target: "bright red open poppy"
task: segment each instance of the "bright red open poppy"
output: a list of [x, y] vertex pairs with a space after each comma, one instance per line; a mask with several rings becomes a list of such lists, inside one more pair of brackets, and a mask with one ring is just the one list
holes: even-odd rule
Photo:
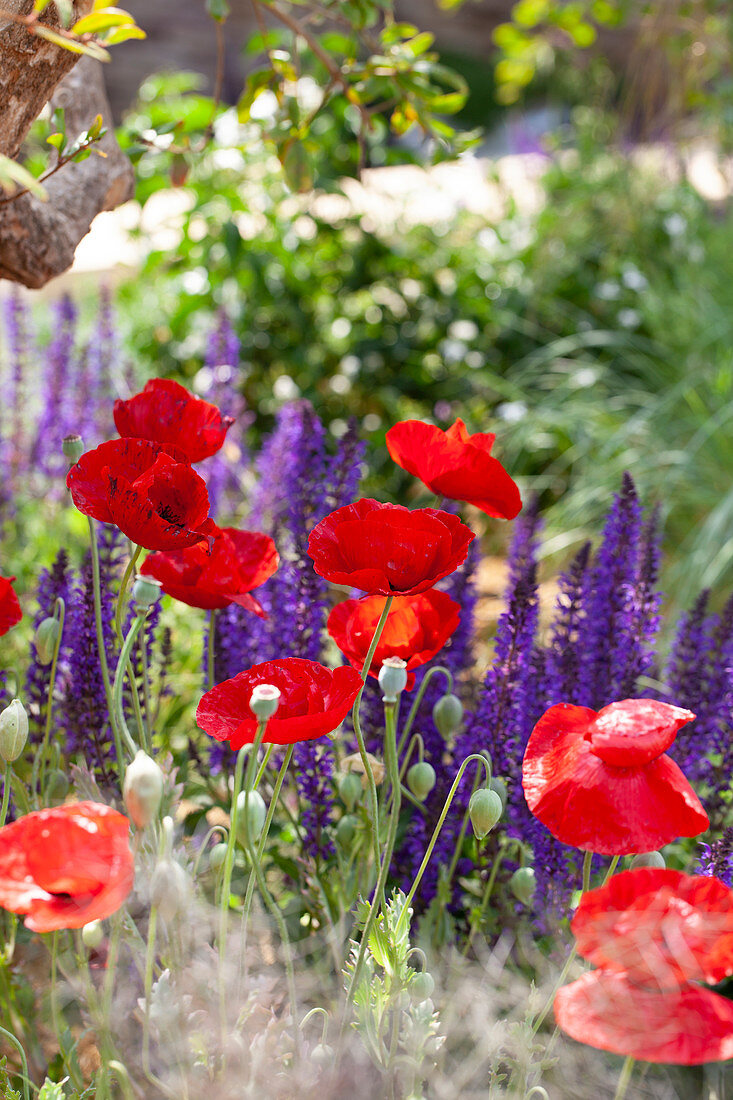
[[223, 416], [217, 407], [195, 396], [174, 380], [157, 378], [147, 382], [142, 392], [127, 400], [118, 399], [114, 405], [114, 422], [120, 436], [145, 439], [161, 444], [177, 446], [186, 455], [189, 462], [197, 462], [216, 453], [223, 445], [227, 431], [234, 422], [233, 417]]
[[107, 918], [119, 908], [132, 889], [134, 878], [134, 860], [128, 842], [129, 820], [110, 807], [92, 802], [80, 802], [31, 813], [0, 829], [0, 907], [26, 916], [25, 925], [33, 931], [42, 932], [81, 927], [92, 920]]
[[288, 744], [318, 738], [336, 729], [348, 714], [362, 685], [361, 677], [352, 667], [344, 666], [331, 670], [313, 661], [292, 657], [258, 664], [215, 686], [203, 696], [197, 709], [196, 719], [199, 726], [218, 741], [228, 741], [235, 751], [255, 739], [258, 723], [249, 706], [253, 690], [258, 685], [266, 684], [276, 686], [281, 694], [278, 710], [268, 721], [263, 743]]
[[527, 743], [523, 764], [523, 788], [530, 811], [562, 843], [603, 854], [618, 855], [652, 851], [681, 836], [696, 836], [710, 825], [702, 805], [678, 766], [665, 753], [680, 727], [696, 717], [685, 709], [648, 699], [616, 701], [597, 713], [589, 708], [562, 704], [551, 707], [536, 725]]
[[210, 550], [208, 540], [180, 550], [158, 552], [148, 555], [139, 572], [159, 581], [165, 593], [190, 606], [205, 609], [220, 609], [235, 603], [265, 619], [266, 615], [259, 602], [249, 593], [270, 577], [278, 567], [279, 557], [273, 540], [265, 534], [228, 528], [216, 529], [211, 539]]
[[577, 981], [559, 990], [554, 1001], [555, 1018], [559, 1027], [574, 1039], [597, 1048], [649, 1062], [688, 1065], [727, 1060], [733, 1057], [733, 1002], [704, 987], [686, 983], [678, 988], [663, 992], [639, 986], [624, 973], [601, 969], [587, 973]]
[[5, 634], [22, 619], [22, 611], [16, 594], [11, 586], [16, 577], [5, 578], [0, 576], [0, 636]]
[[462, 420], [458, 419], [447, 431], [418, 420], [399, 421], [385, 434], [389, 455], [398, 465], [423, 481], [426, 486], [437, 495], [470, 503], [492, 517], [513, 519], [521, 509], [521, 500], [518, 488], [501, 463], [490, 454], [495, 438], [493, 433], [468, 433]]
[[625, 972], [630, 978], [648, 986], [652, 982], [664, 990], [685, 981], [704, 981], [714, 985], [733, 974], [733, 891], [713, 876], [692, 876], [676, 870], [647, 868], [628, 871], [615, 875], [603, 887], [584, 893], [571, 923], [580, 954], [598, 966]]
[[[393, 656], [406, 661], [408, 674], [407, 690], [411, 690], [415, 681], [414, 670], [432, 659], [445, 644], [460, 624], [460, 605], [447, 594], [435, 589], [414, 595], [395, 597], [371, 663], [369, 675], [378, 677], [384, 659]], [[355, 669], [361, 671], [387, 597], [376, 595], [357, 600], [347, 600], [335, 606], [329, 616], [327, 627], [330, 635]]]
[[213, 520], [208, 519], [209, 503], [205, 483], [186, 461], [184, 455], [171, 446], [164, 447], [144, 439], [126, 438], [106, 442], [84, 454], [67, 474], [67, 484], [75, 505], [82, 513], [104, 522], [114, 524], [135, 543], [151, 550], [171, 550], [192, 545], [216, 530]]
[[315, 572], [334, 583], [350, 586], [372, 594], [407, 595], [426, 591], [442, 578], [454, 572], [465, 559], [474, 534], [455, 515], [435, 509], [411, 510], [399, 505], [383, 504], [367, 497], [329, 513], [311, 532], [307, 550], [313, 560]]

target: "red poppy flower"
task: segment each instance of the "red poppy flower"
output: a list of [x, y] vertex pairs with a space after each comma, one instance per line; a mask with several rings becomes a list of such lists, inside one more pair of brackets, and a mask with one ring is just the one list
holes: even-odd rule
[[67, 484], [75, 505], [82, 513], [104, 522], [114, 524], [135, 543], [151, 550], [170, 550], [190, 546], [217, 529], [212, 520], [208, 519], [209, 503], [205, 483], [186, 461], [183, 454], [172, 447], [164, 447], [143, 439], [126, 438], [106, 442], [82, 455], [81, 459], [68, 471]]
[[223, 415], [216, 406], [196, 397], [174, 380], [157, 378], [147, 382], [142, 392], [127, 400], [118, 399], [114, 406], [114, 422], [120, 436], [141, 438], [160, 444], [177, 446], [186, 456], [189, 462], [194, 463], [214, 454], [222, 447], [226, 434], [234, 419]]
[[134, 877], [134, 864], [128, 841], [129, 823], [126, 817], [107, 806], [91, 802], [82, 802], [31, 813], [0, 829], [0, 906], [15, 913], [26, 915], [25, 925], [33, 931], [42, 932], [80, 927], [93, 920], [106, 918], [119, 908], [132, 889]]
[[199, 704], [196, 717], [199, 726], [218, 741], [229, 741], [232, 749], [236, 750], [255, 739], [258, 723], [248, 705], [254, 688], [259, 684], [269, 684], [279, 688], [281, 695], [277, 712], [268, 722], [264, 738], [264, 743], [289, 744], [320, 737], [336, 729], [348, 714], [362, 685], [360, 676], [352, 667], [344, 666], [331, 670], [316, 662], [298, 658], [286, 658], [256, 665], [217, 685], [205, 694]]
[[234, 528], [217, 529], [212, 538], [210, 551], [207, 542], [200, 542], [186, 549], [154, 553], [148, 556], [139, 571], [159, 581], [165, 593], [190, 606], [205, 609], [220, 609], [235, 603], [263, 618], [267, 617], [259, 602], [249, 592], [266, 581], [278, 568], [279, 557], [273, 540], [265, 534], [238, 530]]
[[626, 974], [601, 969], [587, 973], [577, 981], [559, 990], [554, 1001], [555, 1018], [559, 1027], [573, 1038], [590, 1046], [650, 1062], [691, 1065], [733, 1058], [733, 1002], [703, 987], [685, 983], [681, 987], [664, 992], [644, 988], [631, 981]]
[[523, 760], [523, 789], [530, 810], [560, 842], [602, 854], [619, 855], [655, 850], [680, 836], [695, 836], [709, 827], [708, 817], [683, 773], [664, 751], [673, 743], [678, 729], [695, 717], [690, 711], [654, 700], [640, 699], [615, 702], [599, 711], [567, 704], [554, 705], [543, 715], [530, 736]]
[[733, 974], [733, 892], [713, 876], [693, 876], [670, 869], [636, 869], [613, 876], [607, 884], [583, 895], [571, 924], [580, 954], [598, 966], [625, 972], [630, 979], [649, 986], [652, 982], [662, 989], [674, 987], [685, 981], [704, 981], [714, 984]]
[[5, 634], [22, 619], [22, 611], [17, 597], [12, 587], [15, 577], [6, 578], [0, 577], [0, 636]]
[[438, 495], [467, 502], [494, 518], [513, 519], [521, 509], [521, 500], [518, 488], [499, 461], [489, 455], [496, 436], [491, 433], [468, 433], [462, 420], [458, 419], [447, 431], [421, 421], [413, 420], [398, 422], [386, 434], [387, 448], [392, 459], [401, 467], [420, 479], [432, 491]]
[[426, 591], [440, 579], [455, 571], [465, 559], [474, 534], [455, 515], [435, 509], [410, 510], [400, 505], [384, 504], [364, 498], [329, 514], [311, 532], [307, 549], [317, 574], [334, 583], [351, 586], [371, 594], [408, 595]]
[[[415, 678], [413, 670], [431, 660], [445, 644], [460, 623], [460, 605], [445, 593], [433, 589], [415, 595], [395, 597], [371, 663], [369, 675], [378, 677], [383, 660], [391, 656], [399, 657], [407, 663], [408, 678], [407, 690], [413, 689]], [[329, 616], [327, 627], [330, 635], [355, 669], [361, 672], [370, 645], [386, 601], [386, 597], [377, 595], [357, 600], [347, 600], [335, 606]]]

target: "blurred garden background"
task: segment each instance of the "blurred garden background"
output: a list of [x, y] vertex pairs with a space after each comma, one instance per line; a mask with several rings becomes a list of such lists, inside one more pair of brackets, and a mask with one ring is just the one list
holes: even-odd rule
[[[109, 390], [123, 393], [154, 373], [176, 377], [203, 393], [227, 391], [240, 412], [242, 454], [257, 446], [285, 402], [311, 400], [335, 441], [354, 417], [369, 446], [366, 490], [404, 499], [408, 478], [388, 466], [383, 433], [395, 419], [418, 416], [445, 427], [462, 415], [471, 429], [497, 432], [497, 452], [527, 494], [538, 494], [544, 518], [548, 578], [600, 524], [624, 470], [631, 470], [644, 503], [661, 507], [665, 536], [665, 591], [678, 611], [704, 586], [718, 605], [731, 579], [733, 316], [733, 222], [730, 214], [733, 14], [716, 0], [494, 0], [386, 3], [364, 0], [338, 4], [221, 2], [145, 5], [128, 5], [147, 38], [114, 46], [105, 76], [120, 143], [136, 165], [135, 200], [97, 219], [70, 272], [29, 293], [3, 280], [3, 437], [23, 436], [29, 457], [52, 445], [32, 438], [51, 423], [42, 398], [63, 409], [64, 429], [76, 430], [92, 370], [108, 374]], [[48, 136], [60, 125], [56, 116], [39, 119], [23, 149], [24, 164], [37, 176], [48, 167]], [[18, 330], [20, 306], [31, 311], [34, 336]], [[110, 432], [88, 424], [84, 442], [93, 446]]]

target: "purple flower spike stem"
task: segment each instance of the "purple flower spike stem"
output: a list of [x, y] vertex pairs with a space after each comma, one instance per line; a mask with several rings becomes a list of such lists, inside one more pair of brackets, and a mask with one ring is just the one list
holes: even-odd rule
[[30, 442], [27, 433], [28, 422], [26, 402], [26, 393], [28, 369], [33, 355], [33, 341], [29, 311], [23, 299], [16, 289], [3, 304], [3, 318], [9, 375], [4, 380], [4, 398], [0, 423], [0, 445], [5, 475], [0, 493], [0, 505], [7, 504], [12, 505], [16, 493], [19, 477], [25, 472], [29, 462]]
[[246, 495], [242, 490], [241, 477], [250, 470], [251, 462], [245, 442], [245, 431], [252, 418], [247, 414], [245, 401], [240, 391], [241, 373], [239, 340], [225, 311], [221, 310], [218, 315], [216, 327], [211, 331], [207, 344], [204, 369], [198, 377], [202, 379], [202, 396], [220, 408], [224, 414], [235, 418], [235, 423], [230, 427], [222, 450], [210, 458], [202, 469], [206, 480], [212, 514], [232, 516]]
[[45, 404], [40, 417], [33, 458], [48, 475], [57, 475], [63, 471], [65, 461], [61, 453], [60, 442], [66, 435], [78, 431], [74, 422], [76, 416], [74, 375], [76, 367], [74, 357], [77, 311], [70, 297], [66, 294], [53, 308], [53, 335], [46, 353], [47, 370], [44, 387]]
[[[30, 658], [25, 680], [24, 703], [29, 715], [29, 737], [34, 744], [40, 745], [43, 739], [44, 719], [47, 701], [50, 665], [41, 663], [34, 641], [30, 642]], [[53, 616], [57, 599], [63, 599], [68, 611], [71, 600], [70, 593], [72, 580], [67, 551], [61, 548], [50, 569], [43, 570], [39, 577], [37, 589], [38, 610], [33, 621], [34, 631], [45, 618]], [[68, 661], [69, 625], [67, 617], [60, 644], [60, 652], [56, 675], [56, 696], [63, 699], [68, 676]]]

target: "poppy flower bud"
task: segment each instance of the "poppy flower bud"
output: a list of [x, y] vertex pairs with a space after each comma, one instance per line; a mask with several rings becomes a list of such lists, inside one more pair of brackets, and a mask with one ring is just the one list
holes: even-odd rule
[[436, 774], [434, 768], [427, 761], [423, 761], [414, 764], [409, 769], [407, 773], [407, 784], [410, 790], [417, 799], [422, 802], [434, 788], [436, 781]]
[[379, 683], [383, 693], [383, 702], [388, 703], [396, 703], [400, 694], [405, 690], [408, 678], [406, 662], [399, 657], [386, 657], [383, 662], [378, 677]]
[[505, 811], [508, 797], [506, 785], [502, 779], [493, 777], [489, 784], [489, 788], [497, 794], [501, 800], [502, 804], [502, 813]]
[[645, 853], [640, 853], [634, 856], [630, 864], [630, 869], [646, 868], [657, 869], [664, 869], [666, 865], [663, 855], [658, 850]]
[[217, 873], [223, 865], [227, 854], [227, 843], [221, 842], [215, 845], [210, 849], [208, 858], [210, 868]]
[[[259, 838], [263, 829], [267, 808], [263, 798], [258, 791], [251, 790], [247, 799], [247, 791], [240, 792], [237, 799], [237, 838], [244, 847], [248, 836], [250, 843]], [[247, 826], [245, 831], [245, 819]]]
[[434, 980], [429, 972], [422, 971], [415, 974], [409, 984], [408, 990], [411, 998], [414, 1003], [421, 1003], [431, 997], [435, 986]]
[[349, 850], [356, 835], [357, 820], [353, 815], [347, 814], [340, 819], [336, 828], [336, 834], [339, 845], [345, 850]]
[[28, 717], [24, 707], [20, 700], [16, 698], [0, 712], [0, 756], [7, 765], [19, 757], [23, 750], [27, 741], [29, 728]]
[[64, 455], [71, 464], [78, 462], [84, 452], [84, 446], [82, 438], [77, 434], [70, 434], [62, 439], [62, 450]]
[[502, 804], [499, 795], [494, 791], [488, 788], [481, 788], [473, 793], [469, 803], [469, 814], [474, 834], [478, 839], [482, 839], [487, 835], [500, 819], [502, 812]]
[[162, 588], [161, 584], [156, 580], [137, 573], [132, 589], [132, 600], [137, 609], [141, 610], [150, 607], [157, 601], [161, 594]]
[[333, 1049], [330, 1045], [323, 1043], [319, 1043], [313, 1049], [310, 1054], [311, 1061], [316, 1065], [324, 1067], [333, 1065], [334, 1059], [334, 1053]]
[[459, 698], [453, 694], [447, 694], [435, 703], [432, 714], [434, 723], [441, 735], [446, 738], [459, 728], [463, 715], [463, 707]]
[[156, 907], [165, 921], [169, 922], [188, 905], [191, 890], [189, 877], [183, 867], [173, 860], [165, 858], [159, 861], [154, 870], [151, 881], [151, 904]]
[[144, 828], [156, 817], [162, 800], [164, 781], [163, 772], [157, 763], [142, 750], [138, 751], [133, 761], [126, 770], [123, 788], [123, 800], [129, 816], [138, 828]]
[[249, 708], [260, 721], [265, 721], [275, 714], [279, 705], [281, 693], [276, 686], [268, 684], [259, 684], [254, 687], [249, 702]]
[[345, 805], [348, 811], [352, 810], [359, 799], [363, 790], [361, 781], [357, 775], [353, 772], [347, 772], [341, 776], [338, 782], [338, 790], [339, 796]]
[[535, 892], [536, 882], [535, 872], [533, 868], [527, 867], [520, 867], [515, 871], [510, 880], [510, 887], [515, 897], [524, 905], [529, 905]]
[[54, 617], [45, 617], [37, 628], [34, 641], [38, 660], [43, 665], [51, 664], [60, 633], [60, 622]]
[[104, 930], [101, 920], [93, 920], [82, 927], [81, 935], [84, 946], [91, 950], [95, 950], [100, 947], [104, 939]]
[[[342, 761], [342, 766], [359, 775], [363, 776], [362, 782], [362, 786], [365, 790], [367, 783], [366, 774], [360, 754], [358, 752], [345, 757]], [[373, 754], [367, 752], [366, 756], [368, 765], [371, 771], [374, 781], [377, 786], [383, 782], [385, 770], [384, 763], [376, 758]]]

